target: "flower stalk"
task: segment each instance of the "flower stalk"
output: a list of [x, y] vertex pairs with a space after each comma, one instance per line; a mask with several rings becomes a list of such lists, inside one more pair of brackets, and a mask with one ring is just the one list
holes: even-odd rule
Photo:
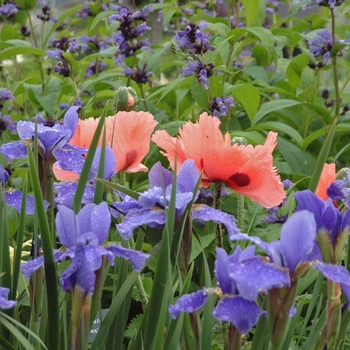
[[75, 350], [84, 349], [88, 342], [88, 337], [90, 329], [90, 316], [92, 295], [90, 294], [85, 295], [83, 289], [82, 291], [79, 287], [75, 287], [72, 293], [72, 325], [71, 350]]

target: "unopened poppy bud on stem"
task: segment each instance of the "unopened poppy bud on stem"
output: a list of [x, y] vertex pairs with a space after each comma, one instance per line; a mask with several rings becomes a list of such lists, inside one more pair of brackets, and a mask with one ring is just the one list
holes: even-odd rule
[[113, 106], [116, 113], [119, 111], [129, 111], [133, 110], [136, 105], [137, 101], [137, 96], [136, 92], [133, 88], [129, 87], [122, 87], [118, 88], [115, 94]]
[[248, 145], [248, 141], [243, 137], [233, 137], [231, 141], [231, 145], [237, 144], [242, 145]]

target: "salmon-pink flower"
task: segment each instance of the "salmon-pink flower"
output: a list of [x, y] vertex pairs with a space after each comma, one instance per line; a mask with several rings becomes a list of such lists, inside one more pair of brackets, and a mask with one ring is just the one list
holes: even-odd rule
[[329, 164], [325, 163], [323, 168], [319, 182], [317, 187], [315, 193], [318, 197], [326, 201], [329, 197], [327, 193], [327, 190], [330, 185], [336, 180], [336, 168], [335, 163], [331, 163]]
[[228, 132], [223, 136], [219, 128], [220, 120], [203, 112], [196, 123], [188, 122], [180, 129], [178, 138], [172, 137], [164, 130], [157, 131], [151, 139], [164, 150], [163, 154], [167, 157], [173, 170], [176, 160], [178, 171], [186, 159], [193, 159], [197, 167], [202, 173], [202, 186], [207, 187], [213, 182], [220, 181], [226, 183], [228, 187], [240, 194], [248, 197], [263, 206], [269, 208], [280, 204], [286, 196], [277, 171], [273, 166], [273, 160], [272, 153], [275, 148], [278, 134], [270, 131], [264, 144], [255, 147], [248, 145], [231, 144], [231, 138]]
[[107, 144], [113, 149], [117, 162], [117, 172], [124, 171], [128, 173], [132, 173], [149, 170], [141, 162], [148, 152], [149, 152], [150, 146], [151, 135], [157, 124], [152, 114], [148, 112], [141, 112], [132, 111], [128, 112], [124, 111], [120, 111], [114, 116], [108, 117], [106, 120], [107, 132]]
[[[106, 126], [106, 144], [112, 148], [117, 161], [116, 164], [116, 172], [124, 171], [128, 173], [134, 173], [140, 171], [147, 171], [148, 169], [141, 162], [149, 151], [150, 147], [150, 141], [151, 135], [157, 123], [154, 119], [153, 115], [147, 112], [125, 111], [119, 111], [116, 115], [107, 117], [105, 122]], [[70, 142], [71, 145], [81, 147], [86, 149], [90, 147], [94, 135], [100, 119], [89, 118], [79, 121], [76, 131]], [[59, 170], [55, 169], [55, 174], [58, 180], [69, 181], [75, 178], [71, 175]], [[102, 145], [102, 134], [98, 144]]]

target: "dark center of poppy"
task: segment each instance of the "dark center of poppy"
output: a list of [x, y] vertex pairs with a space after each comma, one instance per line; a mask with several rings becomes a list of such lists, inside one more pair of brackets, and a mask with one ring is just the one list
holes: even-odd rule
[[125, 165], [123, 170], [127, 169], [128, 168], [136, 161], [137, 156], [137, 152], [134, 148], [134, 150], [130, 151], [126, 154]]
[[230, 180], [234, 182], [237, 186], [242, 187], [249, 185], [251, 181], [248, 175], [243, 173], [239, 173], [237, 172], [229, 178]]

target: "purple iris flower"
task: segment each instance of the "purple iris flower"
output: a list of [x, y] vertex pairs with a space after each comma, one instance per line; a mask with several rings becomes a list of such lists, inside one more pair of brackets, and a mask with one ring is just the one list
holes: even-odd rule
[[[316, 237], [319, 232], [320, 228], [328, 227], [328, 223], [321, 224], [321, 220], [328, 219], [334, 220], [333, 216], [326, 212], [322, 213], [326, 216], [322, 219], [319, 204], [315, 202], [312, 203], [319, 207], [315, 209], [316, 215], [312, 212], [308, 210], [302, 210], [301, 208], [296, 212], [283, 224], [279, 240], [269, 243], [264, 242], [258, 237], [252, 237], [245, 234], [237, 234], [229, 238], [232, 240], [243, 240], [250, 241], [264, 250], [267, 254], [271, 263], [284, 269], [289, 272], [290, 280], [298, 281], [300, 270], [302, 277], [308, 268], [312, 268], [321, 272], [327, 279], [340, 284], [343, 289], [346, 296], [350, 301], [350, 274], [343, 266], [339, 266], [332, 263], [324, 263], [319, 252]], [[249, 273], [249, 267], [243, 265], [239, 271], [242, 281], [245, 279], [245, 283], [249, 284], [254, 282], [255, 277]], [[311, 196], [306, 196], [304, 204], [308, 202]], [[300, 191], [304, 193], [310, 191]]]
[[[56, 165], [58, 169], [74, 172], [80, 175], [85, 161], [85, 155], [88, 151], [74, 146], [68, 145], [67, 147], [54, 150], [53, 153], [57, 161]], [[55, 202], [58, 204], [64, 205], [71, 208], [73, 204], [73, 200], [78, 186], [77, 182], [69, 182], [65, 183], [54, 184], [56, 195]], [[93, 201], [95, 190], [95, 179], [97, 176], [100, 163], [102, 147], [97, 147], [92, 166], [90, 170], [89, 179], [90, 180], [86, 187], [82, 200], [82, 204], [92, 203]], [[104, 172], [103, 179], [108, 180], [116, 174], [116, 159], [113, 151], [109, 146], [105, 146], [105, 151]]]
[[215, 288], [204, 288], [197, 292], [182, 296], [178, 300], [175, 305], [169, 305], [169, 311], [172, 317], [176, 318], [180, 312], [192, 312], [197, 310], [203, 306], [207, 300], [208, 295], [214, 294], [221, 300], [212, 314], [220, 321], [229, 321], [236, 327], [241, 334], [248, 333], [256, 324], [260, 315], [266, 315], [266, 311], [265, 313], [255, 301], [260, 293], [265, 292], [272, 288], [280, 288], [290, 286], [289, 276], [287, 272], [255, 255], [255, 246], [242, 250], [238, 245], [235, 251], [230, 257], [222, 248], [217, 248], [216, 252], [217, 256], [215, 266], [215, 272], [219, 287]]
[[[58, 213], [56, 217], [56, 226], [59, 240], [67, 249], [55, 251], [54, 256], [55, 261], [63, 261], [70, 258], [70, 266], [62, 273], [61, 277], [62, 287], [64, 291], [70, 291], [80, 287], [85, 295], [94, 293], [96, 278], [95, 272], [102, 266], [102, 258], [106, 257], [111, 265], [114, 265], [114, 257], [121, 257], [130, 261], [136, 271], [141, 271], [150, 255], [137, 251], [125, 248], [119, 245], [109, 244], [102, 246], [107, 237], [111, 223], [111, 216], [107, 204], [104, 202], [98, 205], [91, 203], [84, 206], [77, 215], [74, 211], [64, 206], [58, 206]], [[35, 259], [30, 261], [25, 264], [21, 265], [21, 272], [29, 279], [33, 273], [41, 267], [44, 263], [43, 255]]]
[[[22, 192], [13, 188], [8, 188], [4, 190], [4, 195], [6, 204], [13, 207], [19, 213], [21, 209], [22, 199]], [[27, 195], [26, 204], [26, 214], [29, 215], [34, 214], [35, 210], [35, 201], [33, 195]], [[8, 182], [9, 176], [8, 172], [7, 172], [0, 163], [0, 187], [5, 188], [5, 184]], [[46, 210], [50, 204], [44, 199], [44, 205]]]
[[[165, 210], [169, 205], [171, 198], [173, 174], [169, 171], [162, 167], [160, 161], [151, 168], [149, 175], [150, 189], [140, 195], [137, 201], [127, 196], [123, 202], [114, 202], [113, 206], [117, 210], [111, 214], [119, 217], [119, 213], [127, 214], [122, 223], [117, 225], [117, 229], [124, 239], [130, 239], [134, 230], [139, 227], [145, 224], [151, 227], [164, 227], [166, 220], [166, 215]], [[193, 160], [186, 160], [182, 166], [177, 178], [176, 186], [176, 195], [175, 204], [177, 217], [181, 217], [187, 206], [192, 200], [196, 201], [199, 196], [199, 191], [195, 192], [196, 185], [199, 179], [200, 175], [198, 170], [194, 164]], [[191, 215], [193, 219], [201, 222], [212, 221], [225, 225], [228, 232], [232, 235], [239, 232], [233, 216], [203, 204], [193, 204], [191, 211]]]
[[343, 245], [350, 231], [350, 209], [348, 209], [342, 214], [334, 205], [331, 199], [324, 201], [308, 190], [295, 193], [295, 197], [297, 201], [297, 211], [306, 210], [313, 214], [316, 222], [318, 238], [319, 238], [322, 256], [325, 262], [330, 262], [335, 263], [339, 260]]
[[3, 309], [9, 309], [15, 306], [17, 302], [16, 301], [8, 300], [9, 288], [1, 287], [0, 288], [0, 308]]
[[11, 162], [15, 159], [25, 158], [27, 155], [27, 142], [33, 140], [35, 136], [35, 131], [37, 128], [38, 145], [43, 159], [48, 159], [55, 147], [59, 148], [65, 146], [67, 142], [71, 139], [75, 132], [78, 123], [79, 117], [78, 113], [79, 107], [75, 106], [71, 106], [67, 111], [64, 118], [63, 124], [57, 122], [51, 127], [44, 124], [39, 124], [29, 121], [19, 121], [17, 124], [17, 132], [21, 140], [21, 141], [10, 142], [1, 146], [0, 150], [6, 159]]
[[339, 174], [344, 174], [343, 178], [340, 178], [339, 175], [337, 176], [339, 179], [333, 182], [327, 189], [327, 194], [330, 199], [337, 201], [341, 201], [345, 204], [347, 208], [350, 208], [350, 177], [349, 170], [346, 168], [339, 170]]

